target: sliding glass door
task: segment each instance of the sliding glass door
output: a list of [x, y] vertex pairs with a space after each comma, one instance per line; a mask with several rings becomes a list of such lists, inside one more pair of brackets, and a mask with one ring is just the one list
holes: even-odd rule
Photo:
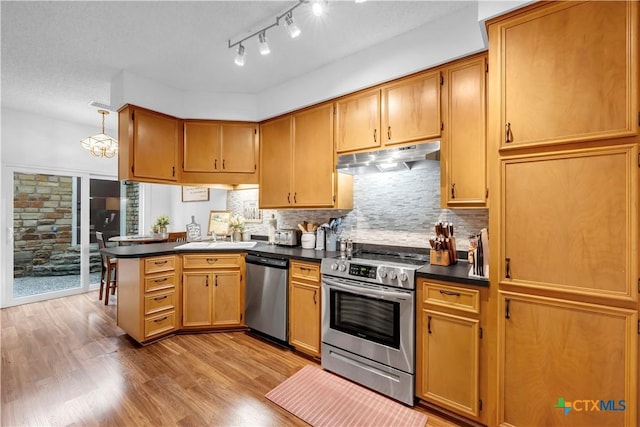
[[136, 184], [125, 185], [115, 180], [84, 175], [62, 174], [23, 170], [12, 170], [4, 177], [11, 178], [3, 182], [4, 189], [8, 189], [6, 182], [10, 180], [13, 190], [13, 201], [7, 223], [9, 238], [7, 264], [11, 264], [12, 274], [7, 274], [9, 280], [3, 284], [3, 305], [7, 306], [50, 299], [87, 291], [98, 286], [100, 281], [101, 261], [95, 237], [95, 231], [102, 231], [106, 239], [122, 234], [137, 232], [138, 189]]

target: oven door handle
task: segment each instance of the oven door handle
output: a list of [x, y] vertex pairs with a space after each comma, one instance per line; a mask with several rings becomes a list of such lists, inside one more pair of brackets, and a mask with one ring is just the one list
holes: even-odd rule
[[362, 295], [380, 298], [390, 298], [398, 300], [411, 300], [411, 295], [406, 293], [389, 290], [375, 290], [367, 288], [349, 285], [325, 277], [322, 281], [330, 287], [348, 291]]

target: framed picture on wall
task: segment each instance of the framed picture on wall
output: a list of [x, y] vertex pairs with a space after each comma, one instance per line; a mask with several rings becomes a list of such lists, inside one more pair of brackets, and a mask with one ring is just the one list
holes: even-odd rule
[[209, 201], [210, 197], [209, 187], [202, 187], [182, 186], [182, 202], [205, 201]]
[[213, 231], [217, 236], [225, 236], [229, 235], [229, 223], [231, 215], [230, 211], [214, 211], [210, 211], [208, 226], [208, 234], [211, 235]]

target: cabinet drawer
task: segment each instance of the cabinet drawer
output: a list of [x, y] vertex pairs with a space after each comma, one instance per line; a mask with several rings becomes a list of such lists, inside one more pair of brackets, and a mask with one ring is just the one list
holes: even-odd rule
[[145, 274], [149, 274], [159, 272], [170, 271], [175, 269], [175, 256], [164, 256], [162, 257], [154, 257], [145, 259]]
[[301, 263], [297, 262], [291, 262], [290, 266], [291, 272], [291, 276], [294, 278], [318, 282], [320, 281], [320, 265], [318, 264]]
[[175, 308], [175, 293], [173, 289], [169, 291], [163, 292], [145, 296], [145, 315], [156, 313], [164, 310], [171, 309]]
[[144, 335], [145, 339], [155, 335], [157, 335], [174, 330], [176, 326], [176, 322], [175, 311], [170, 311], [145, 319], [144, 331]]
[[166, 274], [149, 277], [145, 277], [145, 292], [157, 291], [158, 290], [172, 288], [175, 286], [175, 274], [171, 273], [172, 274]]
[[424, 289], [424, 303], [454, 308], [461, 310], [475, 313], [479, 313], [480, 309], [480, 292], [475, 289], [463, 288], [423, 282]]
[[197, 255], [183, 255], [183, 269], [192, 269], [196, 268], [200, 269], [205, 268], [239, 268], [241, 263], [242, 255], [234, 254], [201, 254]]

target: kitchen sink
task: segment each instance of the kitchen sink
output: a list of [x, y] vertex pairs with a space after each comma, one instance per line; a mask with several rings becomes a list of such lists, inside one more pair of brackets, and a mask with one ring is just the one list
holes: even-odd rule
[[190, 250], [213, 250], [246, 249], [253, 248], [258, 242], [191, 242], [176, 246], [175, 249]]

